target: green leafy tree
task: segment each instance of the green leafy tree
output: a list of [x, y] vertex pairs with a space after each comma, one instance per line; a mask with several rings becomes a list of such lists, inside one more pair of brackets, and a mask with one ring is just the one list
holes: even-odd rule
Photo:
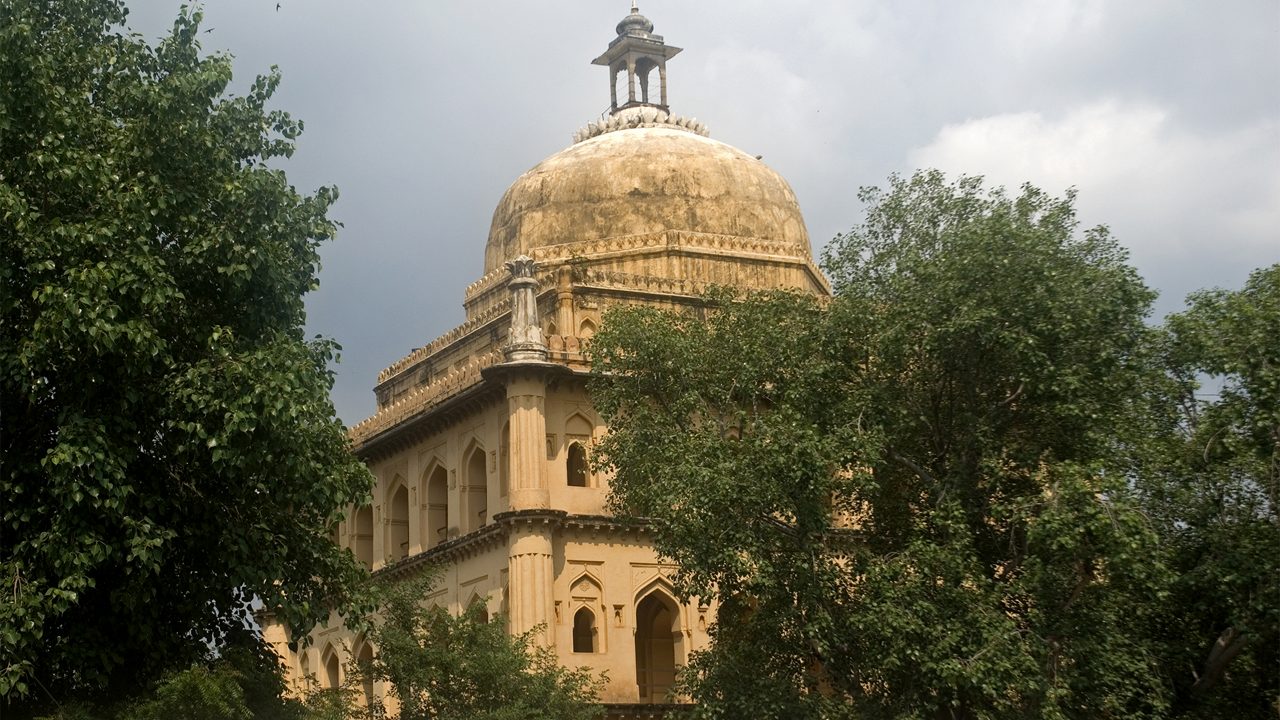
[[[1168, 563], [1177, 573], [1161, 634], [1167, 645], [1165, 656], [1168, 675], [1176, 693], [1175, 714], [1200, 718], [1239, 717], [1274, 718], [1280, 710], [1280, 377], [1280, 264], [1255, 271], [1241, 291], [1206, 291], [1190, 296], [1187, 310], [1166, 321], [1165, 356], [1170, 382], [1161, 413], [1164, 443], [1156, 445], [1137, 475], [1147, 511], [1159, 526]], [[1201, 381], [1208, 379], [1218, 394], [1204, 393]]]
[[833, 241], [825, 259], [836, 293], [829, 301], [784, 294], [744, 297], [714, 295], [698, 314], [633, 307], [611, 311], [592, 346], [596, 402], [611, 425], [597, 458], [612, 473], [612, 503], [618, 512], [649, 519], [660, 551], [680, 563], [680, 589], [722, 603], [710, 651], [693, 656], [684, 680], [705, 717], [1010, 718], [1124, 718], [1161, 716], [1169, 703], [1151, 631], [1168, 582], [1153, 527], [1140, 512], [1128, 479], [1135, 391], [1153, 381], [1146, 316], [1152, 298], [1104, 227], [1078, 232], [1071, 195], [1055, 199], [1027, 185], [1013, 198], [970, 177], [952, 183], [929, 171], [861, 193], [869, 208], [865, 223]]
[[427, 576], [386, 586], [381, 609], [369, 635], [376, 650], [372, 665], [364, 671], [391, 684], [401, 720], [592, 720], [603, 716], [602, 707], [595, 702], [601, 682], [584, 669], [569, 670], [559, 665], [554, 651], [536, 643], [537, 630], [514, 636], [507, 633], [502, 616], [486, 621], [478, 604], [456, 618], [437, 606], [423, 607], [423, 598], [429, 594], [434, 578]]
[[157, 678], [145, 691], [132, 698], [110, 698], [91, 703], [80, 701], [57, 706], [53, 712], [40, 720], [166, 720], [173, 717], [193, 720], [346, 720], [355, 705], [340, 695], [316, 695], [303, 700], [286, 696], [283, 669], [278, 657], [270, 649], [256, 644], [224, 648], [221, 654]]
[[327, 538], [343, 507], [367, 494], [372, 478], [352, 453], [328, 397], [336, 344], [304, 338], [303, 294], [316, 286], [317, 245], [335, 231], [325, 212], [337, 196], [330, 187], [300, 195], [270, 162], [290, 155], [302, 124], [267, 106], [280, 76], [260, 76], [244, 96], [227, 95], [232, 60], [226, 55], [201, 56], [198, 10], [184, 9], [167, 38], [153, 46], [122, 29], [127, 13], [120, 0], [0, 0], [0, 453], [0, 519], [5, 600], [0, 605], [0, 696], [11, 711], [77, 695], [132, 693], [169, 669], [188, 667], [214, 647], [253, 633], [247, 620], [254, 597], [300, 632], [347, 599], [363, 571]]

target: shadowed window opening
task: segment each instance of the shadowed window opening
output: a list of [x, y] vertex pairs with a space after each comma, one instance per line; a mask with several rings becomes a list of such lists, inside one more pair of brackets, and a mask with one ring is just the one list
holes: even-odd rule
[[597, 635], [594, 612], [584, 606], [575, 613], [573, 627], [573, 653], [597, 653]]
[[404, 559], [408, 556], [409, 548], [409, 510], [408, 489], [401, 484], [391, 497], [388, 508], [389, 512], [388, 545], [387, 551], [389, 562], [395, 562]]
[[589, 483], [588, 468], [585, 449], [580, 443], [574, 442], [569, 445], [567, 463], [567, 481], [569, 486], [578, 487], [587, 487]]

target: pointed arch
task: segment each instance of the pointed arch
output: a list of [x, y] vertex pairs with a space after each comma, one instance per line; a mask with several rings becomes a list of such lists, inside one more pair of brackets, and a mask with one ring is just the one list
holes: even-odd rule
[[680, 663], [681, 639], [682, 635], [679, 625], [679, 606], [671, 595], [660, 588], [656, 587], [642, 597], [636, 606], [635, 651], [636, 682], [640, 701], [647, 703], [665, 703], [674, 684], [677, 670]]
[[361, 699], [365, 708], [373, 707], [375, 696], [374, 677], [372, 673], [372, 666], [374, 658], [375, 650], [367, 638], [361, 636], [357, 641], [356, 650], [354, 654], [356, 666], [360, 672], [361, 692]]
[[583, 570], [569, 585], [571, 598], [580, 600], [589, 599], [596, 599], [602, 597], [602, 582], [589, 570]]
[[598, 652], [597, 626], [595, 612], [587, 606], [582, 606], [574, 614], [572, 634], [572, 652], [577, 653], [594, 653]]
[[313, 676], [311, 665], [311, 650], [308, 648], [300, 648], [298, 652], [298, 660], [299, 672], [301, 679], [301, 687], [304, 691], [308, 691], [316, 680]]
[[477, 442], [473, 441], [464, 455], [464, 479], [463, 484], [465, 488], [463, 507], [465, 514], [462, 530], [464, 534], [478, 529], [486, 523], [488, 518], [487, 497], [487, 466], [485, 449]]
[[321, 660], [323, 673], [319, 683], [323, 689], [336, 689], [341, 687], [341, 663], [337, 651], [330, 642], [321, 653]]
[[584, 340], [588, 340], [595, 336], [597, 330], [596, 325], [589, 317], [580, 323], [578, 337]]
[[594, 423], [581, 412], [574, 412], [566, 419], [565, 426], [565, 432], [566, 436], [585, 438], [589, 440], [592, 436], [594, 432]]
[[406, 558], [409, 553], [409, 493], [403, 478], [397, 474], [388, 489], [387, 510], [388, 521], [385, 542], [384, 555], [389, 563], [394, 563]]
[[566, 471], [567, 485], [571, 487], [587, 487], [591, 486], [589, 467], [587, 460], [586, 450], [581, 443], [575, 440], [569, 443], [566, 459]]
[[448, 539], [449, 505], [448, 472], [445, 466], [437, 459], [433, 459], [423, 476], [423, 489], [421, 496], [424, 500], [425, 519], [422, 536], [423, 547], [428, 549], [444, 542]]
[[352, 549], [357, 559], [369, 569], [372, 569], [373, 561], [373, 511], [372, 506], [367, 505], [355, 509], [353, 514], [351, 539]]
[[566, 420], [564, 426], [567, 443], [565, 460], [567, 485], [571, 487], [588, 487], [593, 485], [587, 457], [587, 448], [594, 432], [594, 423], [580, 412], [574, 412]]
[[474, 613], [476, 622], [487, 624], [490, 620], [490, 615], [488, 607], [488, 596], [473, 592], [463, 608], [463, 612], [469, 614]]

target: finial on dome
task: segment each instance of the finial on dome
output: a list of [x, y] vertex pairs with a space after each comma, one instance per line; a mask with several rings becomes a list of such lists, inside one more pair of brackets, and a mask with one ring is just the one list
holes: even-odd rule
[[[653, 34], [654, 24], [638, 11], [637, 0], [632, 0], [631, 13], [620, 21], [615, 28], [617, 36], [602, 55], [591, 62], [606, 66], [610, 69], [610, 112], [615, 113], [627, 108], [638, 106], [653, 106], [667, 111], [666, 61], [681, 51], [682, 49], [666, 45], [662, 36]], [[660, 86], [658, 102], [651, 102], [649, 91], [650, 72], [657, 68]], [[617, 76], [625, 70], [627, 74], [627, 101], [620, 105], [618, 101]], [[637, 94], [637, 79], [640, 85]]]

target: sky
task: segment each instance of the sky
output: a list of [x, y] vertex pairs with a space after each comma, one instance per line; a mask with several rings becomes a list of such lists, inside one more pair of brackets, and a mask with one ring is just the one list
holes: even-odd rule
[[[1179, 310], [1187, 293], [1207, 287], [1239, 288], [1251, 270], [1280, 261], [1280, 3], [1273, 0], [786, 0], [642, 0], [639, 7], [669, 44], [685, 49], [667, 65], [671, 111], [706, 122], [713, 137], [759, 156], [787, 179], [797, 194], [815, 250], [863, 219], [857, 189], [929, 166], [1015, 189], [1027, 181], [1058, 195], [1074, 186], [1081, 227], [1108, 225], [1150, 287], [1160, 291], [1154, 317]], [[377, 372], [463, 321], [462, 291], [482, 274], [483, 252], [494, 207], [509, 184], [541, 159], [568, 146], [574, 132], [609, 106], [607, 70], [590, 64], [615, 35], [614, 26], [630, 9], [629, 0], [470, 0], [210, 0], [204, 8], [203, 48], [233, 54], [236, 94], [274, 64], [284, 76], [273, 105], [305, 121], [305, 131], [285, 169], [299, 191], [335, 184], [342, 195], [330, 214], [344, 226], [323, 248], [319, 290], [307, 297], [308, 329], [343, 345], [333, 397], [339, 415], [349, 426], [372, 414]], [[167, 31], [181, 3], [174, 0], [129, 0], [131, 28], [154, 40]]]

